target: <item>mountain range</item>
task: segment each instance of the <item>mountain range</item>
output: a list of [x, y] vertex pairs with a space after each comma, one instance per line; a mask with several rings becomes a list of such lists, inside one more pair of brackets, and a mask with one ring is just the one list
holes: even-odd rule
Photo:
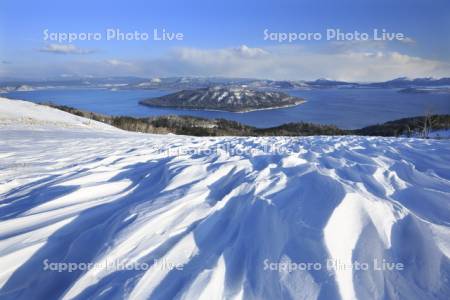
[[319, 79], [312, 81], [296, 80], [272, 80], [245, 78], [205, 77], [182, 77], [144, 78], [128, 76], [122, 77], [85, 77], [53, 78], [42, 80], [38, 80], [0, 79], [0, 92], [8, 92], [16, 90], [25, 85], [35, 88], [70, 87], [88, 87], [118, 89], [159, 89], [179, 91], [186, 89], [192, 89], [205, 88], [219, 86], [236, 86], [247, 87], [252, 89], [263, 90], [320, 89], [327, 88], [400, 88], [443, 87], [450, 86], [450, 77], [438, 78], [419, 78], [411, 79], [404, 77], [382, 82], [377, 82], [367, 83], [340, 81], [325, 79]]

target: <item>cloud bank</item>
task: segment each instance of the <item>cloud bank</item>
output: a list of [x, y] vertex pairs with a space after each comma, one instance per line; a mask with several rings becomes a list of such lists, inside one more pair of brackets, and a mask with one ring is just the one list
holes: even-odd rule
[[222, 76], [279, 79], [313, 79], [323, 77], [339, 80], [364, 81], [380, 81], [402, 76], [415, 77], [422, 77], [433, 76], [440, 77], [449, 75], [450, 67], [448, 63], [403, 54], [399, 52], [380, 49], [375, 51], [345, 50], [333, 52], [327, 51], [309, 51], [300, 47], [276, 47], [264, 49], [242, 46], [238, 48], [211, 50], [188, 48], [175, 49], [166, 59], [156, 60], [147, 65], [142, 64], [150, 69], [152, 65], [158, 67], [160, 71], [165, 70], [179, 73], [209, 76], [213, 75]]
[[[349, 81], [382, 81], [405, 76], [413, 78], [418, 77], [450, 77], [450, 64], [446, 62], [414, 56], [389, 49], [382, 43], [369, 42], [371, 43], [334, 43], [326, 48], [310, 49], [301, 46], [283, 45], [262, 48], [245, 46], [216, 49], [184, 48], [175, 48], [158, 57], [135, 59], [113, 57], [100, 59], [88, 56], [78, 59], [59, 61], [55, 60], [52, 64], [41, 63], [36, 69], [40, 74], [47, 73], [52, 75], [69, 74], [103, 76], [130, 75], [150, 77], [185, 76], [215, 76], [259, 78], [281, 80], [308, 80], [320, 78], [326, 78]], [[88, 50], [78, 48], [72, 45], [65, 45], [51, 44], [41, 51], [65, 54], [87, 54]], [[14, 69], [17, 73], [29, 71], [26, 66]]]

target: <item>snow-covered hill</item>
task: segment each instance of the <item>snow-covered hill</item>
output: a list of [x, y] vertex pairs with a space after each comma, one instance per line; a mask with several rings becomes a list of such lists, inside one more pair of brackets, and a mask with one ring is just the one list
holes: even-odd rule
[[65, 112], [46, 106], [26, 101], [14, 100], [0, 97], [0, 126], [4, 127], [9, 126], [15, 128], [26, 126], [31, 126], [35, 129], [40, 126], [44, 128], [67, 128], [89, 130], [120, 131], [118, 129], [106, 124], [81, 117]]
[[[7, 299], [267, 299], [450, 299], [450, 141], [351, 137], [265, 138], [196, 138], [184, 136], [136, 134], [105, 128], [88, 126], [87, 120], [34, 104], [0, 100], [0, 299]], [[359, 270], [357, 264], [369, 263], [368, 270]], [[306, 268], [305, 263], [315, 263], [314, 267]], [[62, 130], [54, 124], [66, 124]], [[133, 267], [123, 271], [125, 263]], [[339, 267], [326, 266], [336, 262]]]

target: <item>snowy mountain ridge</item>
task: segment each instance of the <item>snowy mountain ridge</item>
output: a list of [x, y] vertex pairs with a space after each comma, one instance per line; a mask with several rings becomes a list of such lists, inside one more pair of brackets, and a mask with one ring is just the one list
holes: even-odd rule
[[[244, 137], [198, 138], [186, 136], [139, 134], [91, 126], [84, 120], [50, 108], [25, 102], [0, 99], [0, 299], [109, 299], [113, 298], [130, 299], [448, 299], [450, 268], [450, 141], [343, 136], [294, 138], [280, 137]], [[98, 268], [53, 271], [45, 268], [46, 264], [98, 264]], [[329, 260], [347, 265], [368, 262], [369, 270], [359, 270], [354, 267], [332, 270], [326, 267]], [[105, 267], [110, 262], [147, 265], [147, 269], [120, 270]], [[318, 263], [321, 269], [287, 270], [293, 264]], [[403, 269], [373, 269], [375, 259], [380, 265], [403, 264]], [[272, 263], [280, 269], [265, 268]], [[61, 129], [57, 124], [69, 124]], [[169, 269], [172, 264], [181, 267]]]

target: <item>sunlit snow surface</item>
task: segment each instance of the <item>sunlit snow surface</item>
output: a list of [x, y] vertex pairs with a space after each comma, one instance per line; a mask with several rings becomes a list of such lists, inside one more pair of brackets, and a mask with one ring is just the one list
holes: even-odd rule
[[[19, 116], [24, 109], [4, 101], [0, 105], [0, 290], [0, 299], [147, 299], [450, 299], [450, 141], [354, 137], [262, 138], [203, 138], [128, 133], [78, 120], [68, 120], [66, 126], [61, 125], [67, 115], [55, 110], [46, 116], [39, 106], [32, 106], [28, 118], [14, 120], [12, 110]], [[113, 261], [147, 263], [148, 270], [114, 270], [103, 268], [71, 272], [44, 270], [45, 259], [51, 262], [83, 263]], [[404, 264], [404, 271], [355, 270], [351, 268], [334, 272], [325, 268], [328, 258], [348, 263], [382, 261]], [[317, 262], [325, 267], [320, 270], [282, 272], [264, 269], [265, 262]], [[169, 270], [154, 262], [168, 262], [182, 265], [182, 270]], [[34, 112], [41, 117], [56, 118], [58, 122], [33, 121]], [[1, 124], [6, 114], [3, 103], [9, 106], [9, 119]]]

